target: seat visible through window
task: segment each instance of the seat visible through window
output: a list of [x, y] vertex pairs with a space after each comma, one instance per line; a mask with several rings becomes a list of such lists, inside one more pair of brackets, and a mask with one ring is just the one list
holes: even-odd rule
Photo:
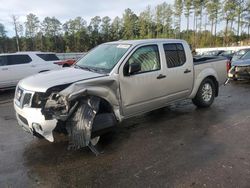
[[133, 55], [131, 56], [129, 60], [128, 59], [129, 64], [136, 63], [140, 63], [141, 65], [141, 70], [139, 73], [152, 71], [161, 69], [160, 68], [160, 62], [159, 53], [157, 45], [149, 45], [151, 46], [147, 46], [141, 47], [135, 51]]

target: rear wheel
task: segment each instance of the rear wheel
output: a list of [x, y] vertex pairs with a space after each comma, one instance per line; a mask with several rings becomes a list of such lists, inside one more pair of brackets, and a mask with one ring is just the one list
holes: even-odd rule
[[208, 107], [213, 103], [215, 96], [216, 91], [215, 84], [211, 79], [207, 78], [201, 83], [201, 84], [196, 95], [194, 99], [192, 100], [194, 104], [198, 107], [199, 107], [203, 108]]

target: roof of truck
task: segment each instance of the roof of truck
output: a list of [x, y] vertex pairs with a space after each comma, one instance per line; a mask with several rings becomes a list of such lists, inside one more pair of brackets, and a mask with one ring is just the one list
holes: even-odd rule
[[160, 42], [184, 42], [184, 40], [178, 39], [144, 39], [140, 40], [122, 40], [111, 42], [105, 43], [108, 44], [124, 44], [137, 45], [149, 43]]

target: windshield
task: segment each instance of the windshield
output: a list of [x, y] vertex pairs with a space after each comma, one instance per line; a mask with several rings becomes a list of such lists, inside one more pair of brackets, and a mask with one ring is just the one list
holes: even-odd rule
[[249, 49], [243, 49], [238, 51], [237, 51], [234, 56], [233, 55], [232, 61], [234, 61], [242, 58], [243, 56]]
[[241, 56], [243, 55], [248, 51], [244, 49], [243, 50], [239, 50], [236, 54], [236, 55]]
[[245, 60], [246, 59], [250, 59], [250, 51], [246, 52], [240, 59]]
[[128, 50], [130, 47], [130, 45], [120, 44], [102, 44], [91, 51], [76, 63], [76, 66], [90, 71], [93, 71], [101, 73], [109, 73], [122, 57]]

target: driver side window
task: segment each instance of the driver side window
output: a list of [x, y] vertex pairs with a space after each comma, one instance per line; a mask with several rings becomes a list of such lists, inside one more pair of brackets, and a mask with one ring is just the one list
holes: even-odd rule
[[129, 59], [127, 63], [130, 65], [134, 63], [139, 63], [141, 66], [141, 70], [136, 74], [141, 73], [148, 72], [158, 70], [160, 70], [160, 60], [158, 46], [156, 45], [147, 45], [149, 46], [144, 46], [137, 49], [132, 55]]

